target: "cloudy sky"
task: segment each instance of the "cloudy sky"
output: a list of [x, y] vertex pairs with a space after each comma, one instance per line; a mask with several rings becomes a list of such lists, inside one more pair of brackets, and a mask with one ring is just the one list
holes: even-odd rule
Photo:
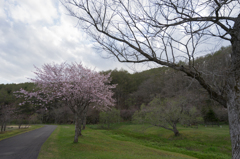
[[140, 65], [138, 66], [130, 64], [120, 63], [115, 58], [108, 59], [104, 59], [97, 50], [93, 49], [93, 42], [89, 39], [87, 35], [78, 28], [76, 19], [68, 15], [68, 13], [59, 1], [59, 0], [44, 0], [44, 4], [42, 0], [0, 0], [0, 83], [18, 83], [29, 82], [28, 78], [33, 78], [34, 76], [33, 70], [35, 70], [34, 66], [40, 67], [45, 63], [78, 62], [82, 62], [84, 66], [94, 69], [98, 71], [113, 69], [117, 68], [120, 69], [122, 68], [129, 71], [129, 72], [140, 71], [151, 68], [146, 65]]
[[93, 45], [90, 40], [80, 29], [76, 27], [77, 23], [77, 20], [67, 15], [67, 11], [58, 0], [47, 0], [43, 2], [42, 0], [0, 0], [0, 84], [29, 82], [28, 78], [34, 77], [33, 71], [35, 70], [33, 65], [40, 67], [45, 63], [55, 63], [66, 62], [70, 63], [75, 61], [77, 62], [81, 62], [86, 66], [99, 71], [112, 69], [116, 68], [120, 69], [121, 68], [129, 70], [131, 73], [130, 65], [123, 64], [112, 58], [110, 59], [103, 59], [96, 50], [91, 48]]

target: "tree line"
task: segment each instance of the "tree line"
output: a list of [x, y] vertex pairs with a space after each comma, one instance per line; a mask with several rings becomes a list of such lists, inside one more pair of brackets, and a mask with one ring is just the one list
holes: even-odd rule
[[[174, 131], [178, 134], [177, 128], [170, 128], [169, 125], [175, 125], [171, 123], [167, 125], [168, 121], [163, 121], [160, 123], [158, 118], [167, 118], [163, 115], [169, 115], [171, 111], [175, 113], [174, 117], [176, 118], [174, 123], [180, 123], [186, 126], [198, 125], [198, 123], [211, 124], [228, 123], [227, 111], [225, 108], [219, 107], [219, 103], [211, 99], [206, 91], [195, 81], [190, 78], [185, 78], [183, 73], [172, 70], [166, 67], [160, 67], [147, 70], [142, 72], [138, 72], [131, 74], [127, 71], [122, 69], [105, 71], [99, 72], [102, 74], [107, 74], [111, 73], [111, 80], [110, 85], [117, 84], [116, 88], [111, 89], [114, 93], [113, 98], [115, 99], [115, 115], [112, 115], [110, 110], [104, 113], [99, 110], [94, 108], [94, 104], [90, 105], [85, 122], [89, 124], [95, 124], [100, 122], [109, 124], [115, 121], [130, 121], [146, 123], [147, 122], [153, 125], [157, 126], [165, 127]], [[72, 111], [62, 102], [54, 102], [47, 105], [47, 109], [30, 103], [27, 103], [20, 105], [24, 100], [23, 98], [16, 98], [14, 92], [19, 91], [21, 88], [27, 91], [33, 90], [36, 86], [32, 83], [23, 83], [19, 84], [1, 84], [0, 87], [0, 106], [1, 131], [3, 131], [7, 124], [12, 122], [20, 125], [24, 123], [54, 123], [59, 124], [74, 123], [75, 119]], [[224, 84], [220, 82], [225, 78], [224, 71], [229, 61], [229, 55], [232, 47], [223, 47], [218, 51], [203, 57], [199, 57], [194, 61], [202, 73], [211, 84], [220, 88]], [[178, 62], [184, 67], [187, 63], [183, 61]], [[157, 123], [153, 121], [159, 121]]]

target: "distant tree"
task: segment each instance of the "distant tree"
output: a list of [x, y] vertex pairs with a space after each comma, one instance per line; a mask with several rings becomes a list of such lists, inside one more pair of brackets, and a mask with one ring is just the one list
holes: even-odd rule
[[120, 111], [115, 108], [113, 108], [110, 110], [100, 112], [100, 116], [99, 119], [101, 124], [104, 125], [106, 124], [109, 129], [110, 127], [110, 125], [115, 123], [119, 123], [120, 121]]
[[219, 125], [218, 121], [219, 123], [219, 121], [215, 113], [212, 109], [209, 109], [207, 113], [205, 114], [204, 119], [205, 123], [209, 123], [212, 124], [212, 127], [214, 123], [217, 123]]
[[95, 124], [99, 123], [99, 118], [100, 110], [96, 109], [97, 108], [93, 106], [95, 105], [93, 105], [89, 107], [87, 114], [87, 119], [86, 123], [89, 124]]
[[116, 100], [116, 107], [119, 109], [123, 109], [127, 107], [126, 103], [124, 102], [129, 98], [129, 94], [133, 91], [134, 83], [133, 85], [133, 80], [131, 78], [131, 74], [127, 71], [122, 69], [120, 70], [114, 69], [116, 70], [111, 71], [111, 76], [112, 80], [111, 83], [113, 84], [117, 84], [116, 88], [112, 91], [114, 91], [114, 97]]
[[132, 118], [136, 110], [137, 112], [137, 109], [132, 108], [130, 109], [123, 109], [120, 111], [120, 115], [121, 119], [123, 119], [125, 121], [132, 121]]
[[186, 121], [191, 122], [198, 122], [197, 117], [197, 112], [195, 107], [188, 107], [187, 104], [187, 100], [181, 97], [162, 99], [159, 97], [155, 97], [149, 104], [145, 106], [144, 104], [142, 105], [140, 110], [135, 112], [134, 116], [133, 117], [133, 121], [136, 123], [143, 123], [150, 124], [154, 126], [161, 127], [174, 132], [174, 135], [177, 136], [180, 134], [177, 128], [177, 124], [180, 123], [186, 123]]
[[137, 91], [133, 93], [133, 95], [137, 100], [137, 104], [141, 103], [140, 104], [139, 106], [143, 103], [148, 103], [158, 94], [160, 94], [164, 86], [164, 77], [161, 75], [165, 73], [159, 71], [159, 73], [154, 75], [149, 76], [149, 78], [143, 81], [138, 88], [138, 90]]
[[7, 124], [10, 122], [13, 112], [13, 109], [11, 105], [0, 105], [0, 122], [1, 132], [4, 132], [6, 129]]
[[149, 77], [141, 83], [137, 91], [133, 93], [134, 96], [140, 98], [141, 102], [146, 104], [150, 102], [154, 97], [159, 94], [163, 97], [170, 98], [177, 95], [181, 94], [184, 90], [189, 90], [185, 88], [190, 88], [192, 80], [191, 80], [184, 78], [184, 74], [180, 72], [175, 71], [165, 67], [162, 67], [157, 69], [158, 71], [153, 74], [149, 73], [145, 75]]
[[106, 74], [110, 72], [111, 72], [111, 77], [112, 79], [111, 84], [117, 84], [116, 88], [114, 90], [113, 88], [114, 95], [114, 99], [116, 99], [116, 108], [122, 110], [135, 109], [134, 107], [138, 104], [140, 100], [139, 98], [142, 98], [142, 96], [137, 99], [136, 96], [133, 95], [134, 92], [138, 90], [139, 86], [144, 80], [148, 79], [148, 76], [144, 74], [149, 74], [147, 73], [152, 71], [151, 70], [144, 72], [139, 73], [137, 72], [133, 74], [131, 74], [127, 71], [122, 69], [119, 70], [115, 69], [114, 70], [110, 71], [112, 70], [102, 72], [100, 73]]
[[194, 127], [198, 128], [198, 124], [201, 123], [203, 123], [203, 119], [200, 112], [199, 111], [195, 106], [190, 107], [192, 106], [186, 108], [180, 121], [181, 124], [187, 126]]
[[217, 109], [215, 105], [215, 108], [213, 108], [215, 115], [219, 122], [222, 122], [226, 124], [227, 122], [228, 124], [228, 115], [227, 108], [223, 108], [217, 107]]
[[36, 103], [38, 101], [40, 105], [48, 104], [57, 100], [62, 102], [71, 109], [74, 114], [75, 118], [75, 133], [74, 142], [78, 142], [78, 136], [81, 135], [81, 126], [82, 122], [81, 119], [85, 110], [89, 107], [90, 103], [94, 103], [98, 104], [98, 108], [103, 110], [109, 108], [113, 105], [114, 100], [112, 98], [113, 94], [111, 89], [115, 88], [115, 85], [110, 85], [110, 79], [109, 81], [110, 74], [104, 75], [83, 67], [81, 63], [74, 63], [70, 64], [64, 63], [58, 64], [46, 64], [39, 68], [36, 67], [35, 78], [30, 80], [35, 83], [38, 90], [29, 92], [22, 89], [17, 93], [22, 93], [26, 101], [31, 101], [32, 98], [35, 98], [34, 102]]

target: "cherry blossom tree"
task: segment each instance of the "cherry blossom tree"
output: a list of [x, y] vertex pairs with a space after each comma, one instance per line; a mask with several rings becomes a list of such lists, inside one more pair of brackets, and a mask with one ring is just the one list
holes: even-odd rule
[[75, 117], [75, 133], [74, 142], [78, 142], [78, 138], [81, 134], [81, 130], [82, 118], [86, 109], [89, 107], [90, 103], [96, 104], [98, 109], [102, 109], [105, 110], [111, 108], [114, 104], [114, 100], [112, 99], [113, 93], [111, 89], [115, 88], [115, 85], [110, 85], [110, 74], [104, 75], [90, 69], [83, 67], [81, 63], [74, 63], [70, 64], [64, 63], [59, 64], [46, 64], [39, 68], [35, 67], [36, 69], [35, 73], [36, 77], [30, 80], [35, 83], [38, 89], [31, 92], [26, 91], [22, 88], [18, 93], [22, 94], [20, 96], [24, 97], [26, 102], [32, 102], [37, 103], [43, 106], [58, 101], [64, 102], [71, 110]]

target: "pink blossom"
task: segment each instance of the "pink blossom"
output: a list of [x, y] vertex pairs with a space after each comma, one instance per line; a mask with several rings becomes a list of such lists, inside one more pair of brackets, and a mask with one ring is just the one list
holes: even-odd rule
[[95, 71], [83, 67], [81, 63], [74, 63], [68, 64], [66, 63], [56, 64], [45, 64], [40, 68], [35, 67], [36, 71], [34, 72], [36, 77], [29, 80], [35, 83], [38, 89], [33, 92], [28, 92], [23, 89], [20, 89], [19, 93], [21, 93], [27, 102], [32, 98], [36, 98], [39, 102], [46, 103], [50, 103], [55, 99], [61, 100], [67, 104], [70, 107], [76, 111], [82, 111], [84, 106], [93, 102], [98, 105], [97, 108], [102, 109], [105, 107], [113, 106], [115, 101], [112, 98], [113, 93], [111, 89], [115, 88], [117, 85], [109, 85], [110, 81], [110, 73], [106, 75], [99, 74]]

